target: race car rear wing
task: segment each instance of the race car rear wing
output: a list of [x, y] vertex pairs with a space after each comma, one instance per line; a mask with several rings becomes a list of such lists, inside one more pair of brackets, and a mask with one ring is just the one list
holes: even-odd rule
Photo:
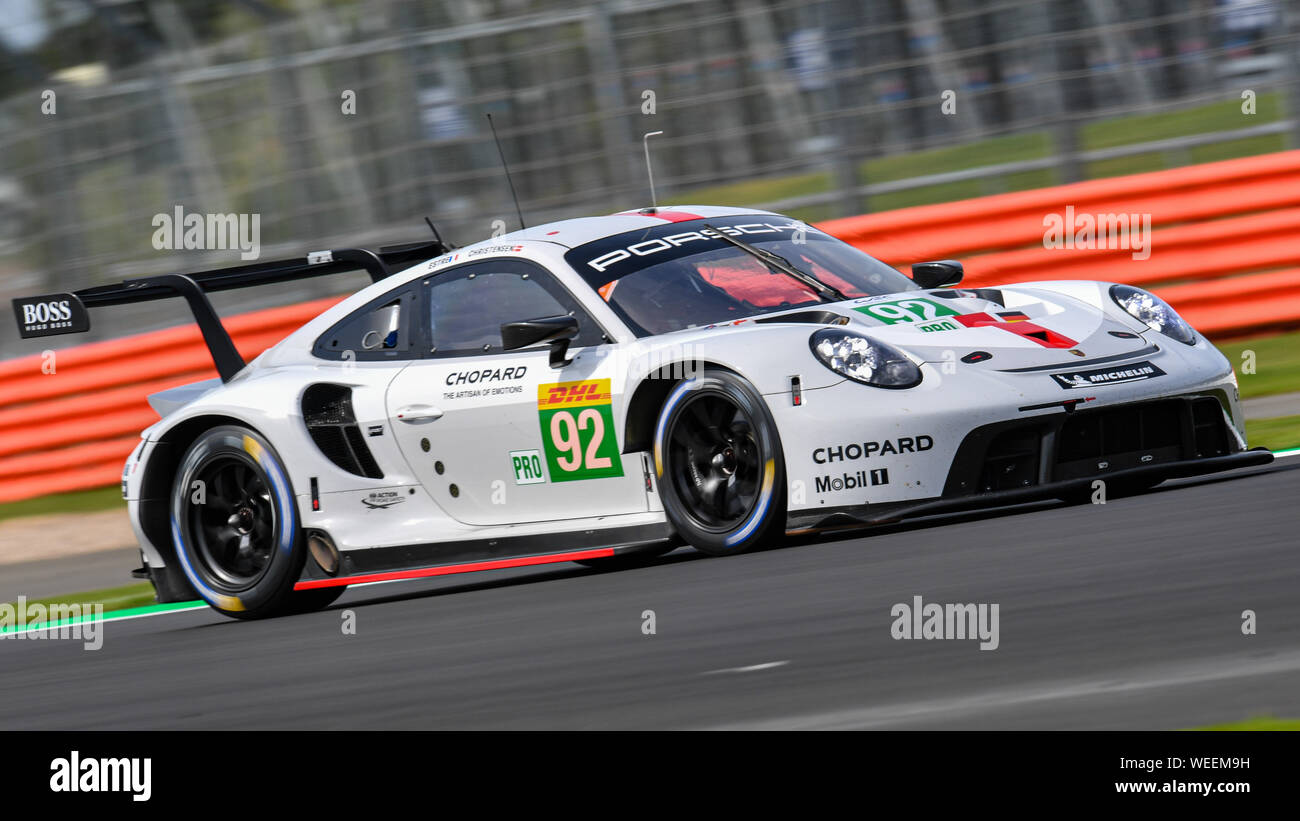
[[90, 328], [88, 308], [142, 302], [179, 296], [186, 299], [223, 382], [227, 382], [246, 365], [208, 298], [207, 293], [290, 281], [364, 269], [375, 283], [402, 268], [447, 252], [451, 249], [439, 239], [384, 247], [377, 252], [353, 248], [312, 252], [306, 256], [185, 274], [176, 273], [128, 279], [119, 284], [96, 286], [75, 291], [13, 299], [13, 306], [20, 336], [30, 338], [85, 332]]

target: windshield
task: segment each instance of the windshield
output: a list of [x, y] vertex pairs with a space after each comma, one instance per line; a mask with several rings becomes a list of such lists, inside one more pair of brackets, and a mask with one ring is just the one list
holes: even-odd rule
[[716, 324], [755, 315], [835, 301], [831, 294], [837, 291], [847, 299], [913, 290], [918, 287], [895, 269], [845, 243], [800, 222], [783, 217], [750, 215], [709, 219], [706, 224], [757, 249], [782, 257], [794, 270], [783, 270], [778, 261], [764, 260], [744, 248], [719, 238], [701, 219], [621, 234], [573, 248], [565, 258], [639, 337]]

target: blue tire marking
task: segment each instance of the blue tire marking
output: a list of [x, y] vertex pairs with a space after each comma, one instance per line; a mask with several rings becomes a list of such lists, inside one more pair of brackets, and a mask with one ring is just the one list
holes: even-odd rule
[[[765, 491], [758, 505], [741, 529], [725, 539], [724, 544], [732, 546], [746, 539], [765, 516], [775, 488], [775, 480], [772, 485]], [[657, 450], [663, 448], [663, 436], [666, 423], [676, 405], [686, 393], [694, 387], [695, 378], [679, 384], [670, 396], [661, 414], [656, 430], [655, 445]], [[657, 473], [662, 477], [662, 459], [656, 461]]]
[[724, 544], [731, 546], [747, 538], [765, 514], [773, 494], [774, 482], [773, 488], [769, 488], [760, 501], [759, 505], [741, 530], [726, 539]]
[[[288, 482], [276, 461], [271, 457], [266, 448], [259, 441], [257, 462], [266, 473], [283, 514], [278, 517], [280, 525], [278, 547], [285, 554], [291, 553], [297, 528], [297, 513], [293, 497], [288, 491]], [[239, 596], [219, 593], [206, 585], [198, 575], [189, 560], [176, 516], [173, 510], [170, 521], [175, 550], [187, 578], [205, 601], [219, 609], [230, 609], [229, 604], [231, 600], [238, 605], [237, 609], [243, 609], [243, 603]]]
[[279, 544], [280, 550], [286, 554], [292, 552], [293, 542], [293, 537], [297, 529], [296, 506], [292, 497], [287, 490], [288, 483], [275, 460], [270, 457], [265, 448], [262, 448], [262, 453], [265, 457], [265, 462], [261, 465], [267, 473], [284, 514], [281, 518], [281, 530]]

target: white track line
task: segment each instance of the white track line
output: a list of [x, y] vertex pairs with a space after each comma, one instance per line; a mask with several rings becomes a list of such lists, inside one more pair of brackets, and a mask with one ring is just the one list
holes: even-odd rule
[[728, 674], [753, 672], [781, 667], [790, 664], [788, 660], [775, 661], [740, 667], [719, 669], [705, 672], [700, 675], [705, 675]]
[[1011, 708], [1056, 701], [1137, 692], [1235, 679], [1300, 671], [1300, 652], [1294, 651], [1267, 659], [1232, 657], [1200, 660], [1194, 663], [1128, 671], [1103, 679], [1088, 681], [1066, 680], [1032, 686], [988, 690], [977, 694], [862, 708], [854, 708], [717, 726], [709, 729], [791, 730], [867, 729], [911, 722], [934, 721], [950, 715], [970, 716]]

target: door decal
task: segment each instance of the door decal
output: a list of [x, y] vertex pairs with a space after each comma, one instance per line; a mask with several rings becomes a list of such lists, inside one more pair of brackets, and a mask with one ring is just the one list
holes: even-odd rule
[[554, 482], [620, 477], [624, 475], [619, 451], [612, 407], [611, 379], [600, 379], [572, 382], [541, 384], [538, 388], [538, 406], [541, 431], [550, 479]]

